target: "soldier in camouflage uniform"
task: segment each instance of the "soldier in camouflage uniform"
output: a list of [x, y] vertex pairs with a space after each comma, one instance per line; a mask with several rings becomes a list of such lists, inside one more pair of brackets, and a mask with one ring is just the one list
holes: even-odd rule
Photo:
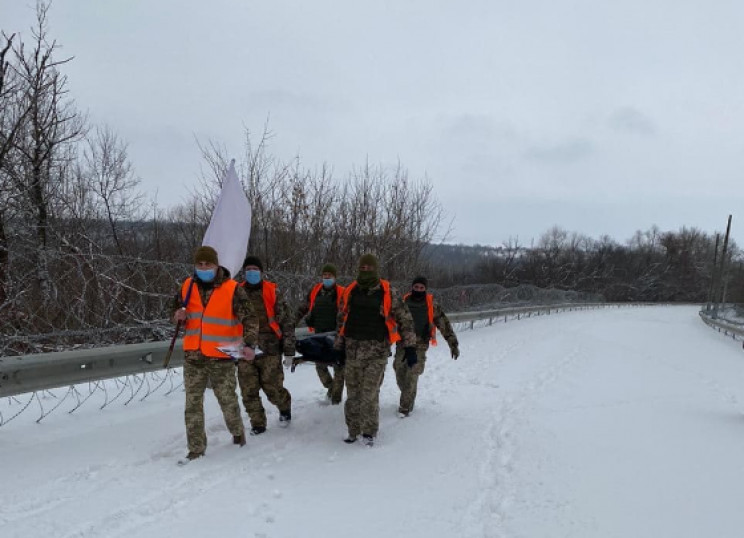
[[451, 352], [451, 357], [456, 360], [459, 356], [458, 341], [450, 322], [441, 307], [427, 291], [428, 282], [425, 277], [419, 276], [413, 280], [411, 292], [405, 295], [403, 299], [412, 316], [417, 340], [416, 351], [416, 360], [412, 364], [405, 360], [404, 348], [397, 346], [393, 366], [398, 386], [401, 391], [400, 401], [398, 411], [400, 418], [407, 417], [413, 409], [417, 392], [418, 377], [425, 371], [426, 353], [430, 344], [436, 345], [436, 329], [438, 328], [442, 336], [446, 340]]
[[261, 352], [252, 360], [239, 360], [238, 365], [238, 380], [242, 396], [242, 400], [251, 422], [251, 435], [258, 435], [265, 432], [267, 425], [266, 415], [259, 391], [263, 390], [270, 402], [277, 407], [280, 413], [279, 426], [287, 427], [291, 420], [291, 395], [284, 385], [284, 375], [281, 358], [282, 352], [285, 356], [284, 367], [290, 367], [295, 353], [295, 338], [293, 316], [277, 288], [276, 284], [262, 278], [263, 264], [257, 256], [247, 256], [243, 264], [245, 281], [241, 285], [259, 318], [258, 343]]
[[[296, 320], [298, 324], [304, 317], [309, 330], [318, 333], [333, 332], [337, 331], [338, 306], [342, 298], [344, 289], [336, 283], [337, 271], [335, 265], [328, 263], [323, 266], [321, 270], [322, 282], [315, 285], [308, 294], [306, 300], [298, 309]], [[337, 364], [333, 366], [333, 376], [329, 371], [329, 365], [316, 362], [316, 372], [322, 384], [327, 390], [327, 399], [334, 405], [340, 404], [342, 397], [344, 385], [344, 364]], [[330, 362], [332, 357], [327, 357]]]
[[347, 395], [345, 414], [348, 436], [343, 440], [347, 443], [354, 443], [360, 434], [365, 445], [372, 446], [379, 427], [379, 393], [392, 343], [402, 340], [405, 357], [416, 357], [416, 342], [411, 315], [398, 294], [386, 280], [380, 279], [377, 258], [370, 253], [360, 257], [358, 278], [346, 288], [339, 318], [339, 330], [334, 347], [338, 350], [345, 350], [346, 358], [345, 368]]
[[209, 382], [222, 411], [224, 419], [236, 445], [245, 446], [245, 433], [236, 392], [235, 364], [230, 356], [218, 350], [220, 346], [228, 344], [241, 351], [244, 357], [251, 358], [258, 336], [258, 318], [245, 293], [230, 276], [226, 269], [218, 265], [217, 253], [212, 247], [204, 246], [197, 249], [194, 256], [195, 274], [184, 282], [174, 301], [172, 318], [176, 322], [185, 322], [184, 352], [185, 420], [187, 436], [188, 452], [185, 462], [203, 456], [207, 446], [203, 402], [206, 387]]

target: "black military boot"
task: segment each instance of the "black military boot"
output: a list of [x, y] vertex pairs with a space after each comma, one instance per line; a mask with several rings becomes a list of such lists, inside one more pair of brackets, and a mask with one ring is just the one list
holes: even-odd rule
[[239, 445], [241, 447], [246, 445], [246, 439], [245, 432], [241, 433], [243, 434], [237, 436], [233, 436], [233, 442], [235, 445]]

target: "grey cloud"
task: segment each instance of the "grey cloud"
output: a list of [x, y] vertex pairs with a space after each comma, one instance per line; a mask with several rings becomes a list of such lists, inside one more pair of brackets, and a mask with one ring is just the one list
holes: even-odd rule
[[474, 138], [490, 138], [494, 136], [495, 132], [495, 128], [494, 121], [489, 117], [485, 115], [467, 114], [463, 114], [447, 121], [444, 131], [446, 136]]
[[610, 127], [615, 131], [645, 135], [653, 135], [656, 131], [656, 127], [652, 119], [639, 110], [633, 107], [622, 107], [617, 109], [610, 115], [609, 122]]
[[327, 108], [330, 104], [327, 100], [315, 95], [309, 93], [278, 89], [247, 92], [246, 96], [246, 100], [254, 106], [269, 110], [273, 108], [280, 108], [289, 107], [316, 110], [319, 108]]
[[594, 152], [594, 146], [588, 139], [578, 138], [551, 145], [536, 145], [527, 149], [525, 153], [525, 158], [529, 161], [541, 164], [570, 164], [585, 159]]

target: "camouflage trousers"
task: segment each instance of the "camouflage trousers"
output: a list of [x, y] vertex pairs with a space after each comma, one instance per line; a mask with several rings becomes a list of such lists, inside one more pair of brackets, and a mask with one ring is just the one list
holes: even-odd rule
[[284, 376], [280, 355], [265, 355], [249, 361], [243, 360], [238, 361], [238, 380], [244, 406], [249, 416], [252, 428], [266, 427], [266, 415], [260, 394], [260, 390], [264, 391], [269, 401], [282, 412], [291, 412], [291, 396], [288, 390], [283, 386]]
[[393, 363], [393, 368], [395, 372], [397, 384], [401, 392], [398, 412], [409, 413], [413, 410], [417, 393], [417, 387], [419, 376], [424, 372], [426, 360], [426, 353], [428, 346], [417, 345], [416, 349], [418, 362], [410, 368], [404, 358], [404, 348], [401, 346], [397, 346]]
[[214, 394], [221, 408], [227, 428], [233, 436], [243, 435], [244, 430], [236, 390], [236, 384], [235, 365], [231, 360], [207, 358], [199, 354], [194, 354], [185, 358], [183, 371], [185, 392], [185, 420], [188, 448], [189, 452], [202, 453], [206, 452], [207, 442], [203, 404], [206, 387], [210, 383]]
[[[330, 399], [332, 404], [339, 404], [342, 398], [345, 378], [345, 371], [344, 366], [332, 366], [330, 367], [324, 364], [316, 364], [316, 371], [319, 378], [324, 387], [328, 390], [328, 396]], [[333, 368], [333, 375], [330, 374], [329, 368]]]
[[347, 399], [345, 405], [345, 417], [349, 435], [353, 437], [362, 434], [376, 436], [379, 428], [379, 393], [391, 348], [386, 342], [368, 341], [358, 341], [346, 339], [346, 347], [345, 380], [347, 392]]

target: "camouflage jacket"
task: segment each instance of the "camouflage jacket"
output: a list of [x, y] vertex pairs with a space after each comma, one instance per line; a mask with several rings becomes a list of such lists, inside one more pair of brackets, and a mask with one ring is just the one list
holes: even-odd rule
[[295, 352], [295, 327], [294, 314], [289, 308], [281, 292], [277, 287], [275, 309], [275, 318], [280, 327], [282, 334], [282, 340], [278, 339], [269, 325], [266, 309], [264, 304], [261, 285], [253, 286], [246, 284], [241, 288], [247, 296], [248, 300], [256, 311], [259, 320], [258, 345], [262, 352], [268, 355], [278, 355], [293, 356]]
[[[442, 337], [447, 343], [450, 349], [458, 348], [458, 339], [450, 322], [440, 305], [434, 299], [433, 306], [433, 320]], [[428, 347], [429, 342], [428, 339], [419, 338], [419, 346], [423, 343]]]

